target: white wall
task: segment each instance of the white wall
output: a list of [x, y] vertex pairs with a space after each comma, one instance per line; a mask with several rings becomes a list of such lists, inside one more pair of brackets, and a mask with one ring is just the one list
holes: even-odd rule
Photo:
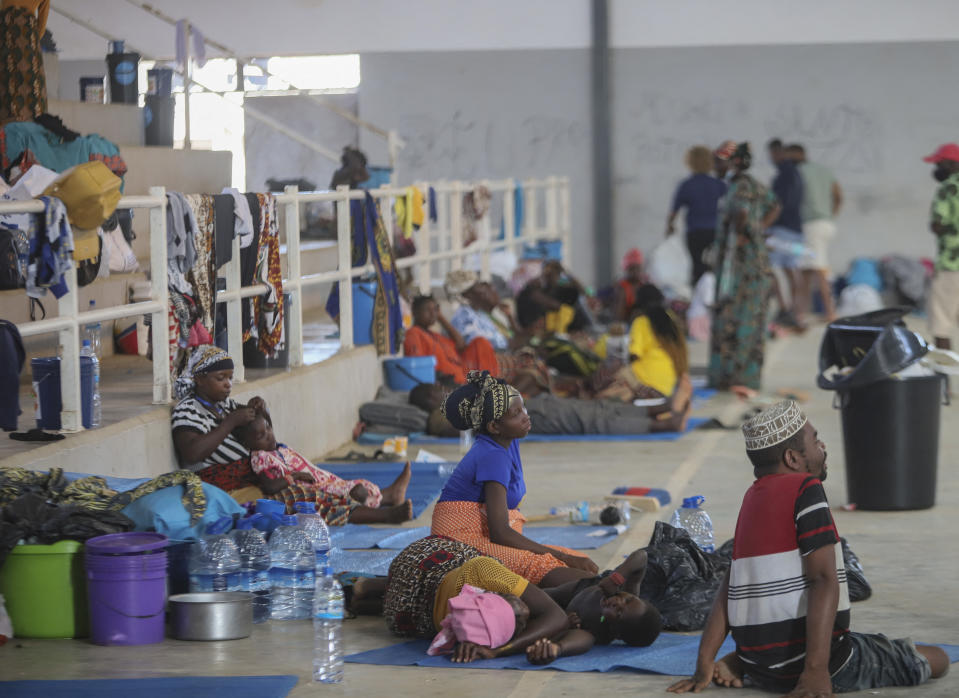
[[[299, 0], [274, 0], [267, 5], [255, 0], [165, 0], [153, 3], [173, 19], [188, 18], [205, 33], [246, 56], [349, 53], [588, 48], [590, 44], [590, 0], [485, 0], [473, 3], [445, 0], [369, 0], [310, 2]], [[786, 44], [949, 40], [959, 38], [959, 3], [950, 0], [746, 0], [610, 0], [611, 38], [614, 47]], [[65, 59], [102, 58], [107, 48], [104, 40], [55, 13], [59, 6], [152, 56], [170, 58], [174, 52], [174, 29], [123, 0], [57, 0], [48, 23]]]

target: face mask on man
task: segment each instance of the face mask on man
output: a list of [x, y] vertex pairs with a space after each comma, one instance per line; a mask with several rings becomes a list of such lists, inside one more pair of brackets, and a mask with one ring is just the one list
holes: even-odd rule
[[939, 164], [935, 169], [932, 174], [932, 175], [937, 182], [943, 182], [951, 176], [952, 172], [948, 169], [943, 166], [944, 165]]

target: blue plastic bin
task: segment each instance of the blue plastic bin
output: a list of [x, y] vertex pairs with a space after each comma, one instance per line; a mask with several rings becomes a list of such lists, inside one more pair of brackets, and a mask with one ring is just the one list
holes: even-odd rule
[[354, 345], [369, 345], [373, 343], [372, 327], [374, 303], [378, 285], [376, 281], [367, 282], [359, 281], [354, 281], [352, 290], [353, 326], [353, 335]]
[[390, 184], [390, 178], [392, 174], [392, 168], [380, 166], [368, 166], [367, 168], [370, 178], [361, 184], [362, 188], [373, 189], [381, 186]]
[[400, 391], [408, 391], [420, 384], [433, 384], [436, 378], [435, 372], [436, 358], [432, 356], [422, 356], [420, 357], [407, 357], [387, 359], [384, 362], [385, 375], [387, 384], [391, 390]]
[[562, 259], [562, 240], [547, 240], [543, 239], [524, 246], [522, 259], [540, 259], [546, 261], [554, 260], [559, 261]]
[[[60, 380], [60, 357], [39, 357], [31, 360], [33, 386], [37, 399], [38, 411], [36, 420], [37, 428], [47, 430], [58, 430], [62, 428], [61, 420], [62, 400]], [[93, 370], [92, 357], [80, 356], [81, 416], [83, 428], [91, 429], [93, 385]]]

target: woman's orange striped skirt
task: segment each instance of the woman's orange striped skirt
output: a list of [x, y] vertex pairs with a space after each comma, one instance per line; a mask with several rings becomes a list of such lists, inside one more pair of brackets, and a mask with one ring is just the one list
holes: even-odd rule
[[[525, 550], [494, 544], [490, 539], [485, 503], [458, 501], [439, 502], [435, 505], [432, 520], [432, 534], [445, 536], [470, 545], [477, 549], [483, 554], [497, 559], [510, 570], [537, 584], [552, 570], [567, 565], [551, 554], [540, 554]], [[521, 534], [526, 520], [519, 510], [509, 510], [509, 526]], [[547, 546], [565, 554], [580, 555], [576, 551], [558, 546]]]

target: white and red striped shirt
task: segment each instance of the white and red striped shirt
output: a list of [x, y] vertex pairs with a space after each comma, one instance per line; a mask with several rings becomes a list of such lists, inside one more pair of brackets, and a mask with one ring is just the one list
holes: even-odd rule
[[729, 622], [737, 647], [737, 653], [748, 673], [767, 683], [793, 684], [804, 668], [808, 582], [803, 573], [802, 557], [824, 546], [834, 546], [839, 590], [839, 598], [830, 657], [830, 674], [845, 665], [851, 651], [846, 639], [850, 617], [850, 605], [841, 545], [821, 481], [805, 473], [788, 473], [765, 476], [755, 481], [744, 497], [736, 528], [727, 606]]

